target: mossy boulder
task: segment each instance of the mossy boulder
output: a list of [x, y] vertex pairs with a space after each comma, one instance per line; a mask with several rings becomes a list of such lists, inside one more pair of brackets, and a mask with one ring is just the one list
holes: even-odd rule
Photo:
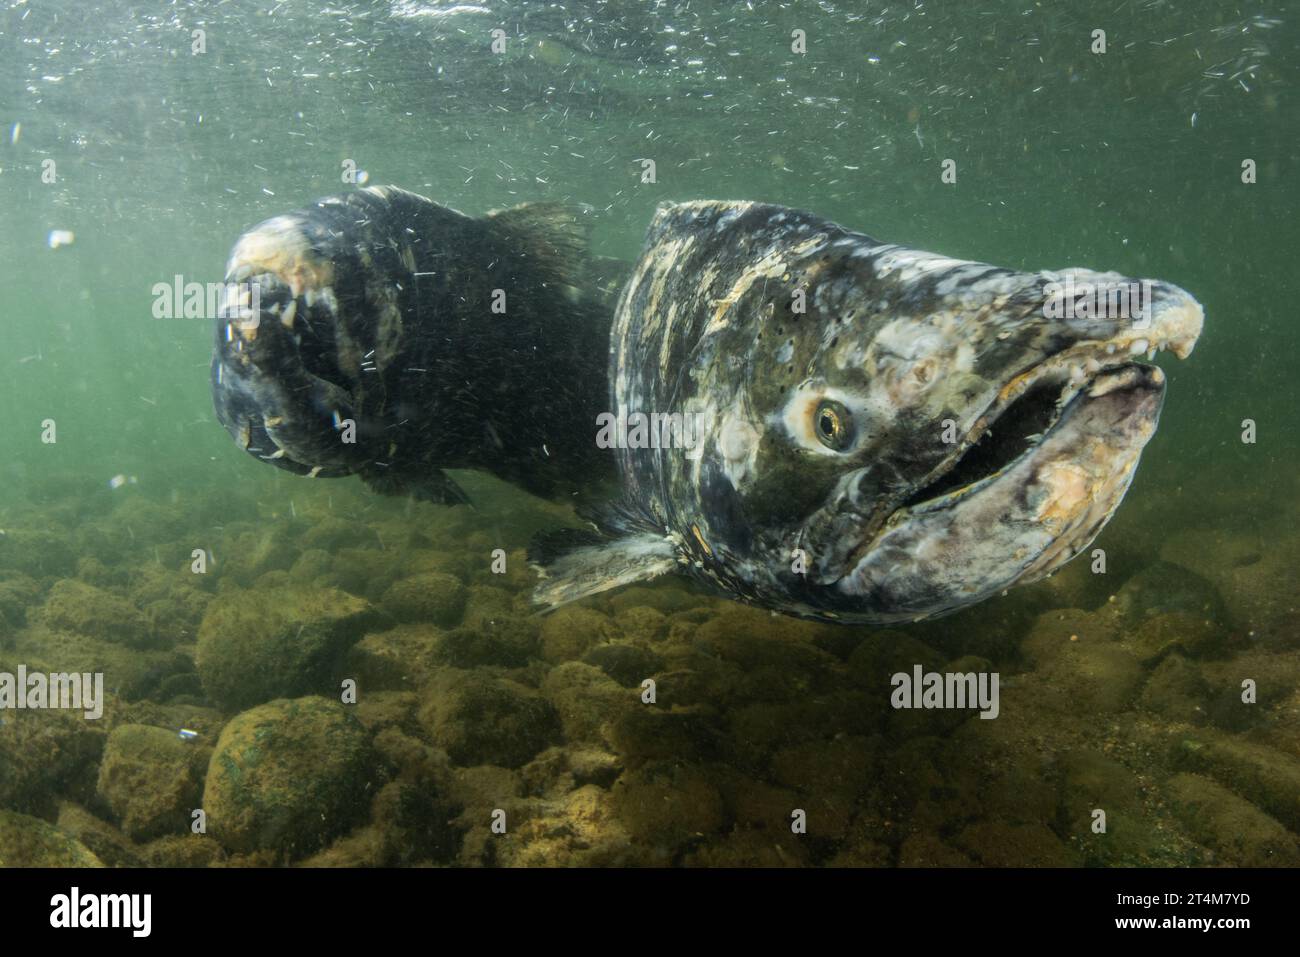
[[274, 700], [238, 715], [224, 727], [209, 763], [203, 799], [210, 834], [227, 850], [246, 853], [261, 850], [292, 858], [308, 855], [363, 820], [368, 809], [367, 787], [375, 773], [375, 756], [367, 732], [346, 706], [324, 697]]
[[240, 710], [278, 697], [293, 697], [327, 688], [337, 659], [379, 619], [367, 601], [337, 590], [303, 586], [222, 592], [209, 606], [199, 630], [196, 664], [205, 692], [215, 703], [229, 710]]
[[138, 724], [125, 724], [117, 727], [109, 734], [99, 771], [98, 792], [120, 823], [123, 831], [134, 840], [143, 842], [174, 833], [185, 833], [190, 827], [192, 810], [199, 806], [204, 774], [210, 753], [209, 748], [181, 739], [177, 733], [164, 728]]
[[57, 822], [59, 830], [74, 838], [85, 846], [106, 865], [112, 867], [136, 867], [141, 865], [141, 858], [138, 850], [123, 832], [97, 817], [78, 805], [66, 801], [59, 804]]
[[7, 529], [0, 536], [0, 568], [10, 569], [38, 578], [54, 575], [70, 575], [74, 573], [79, 552], [74, 550], [63, 533], [47, 530], [19, 529]]
[[0, 868], [28, 867], [39, 868], [64, 867], [102, 867], [103, 863], [84, 845], [59, 829], [42, 820], [12, 811], [0, 810]]
[[382, 607], [397, 620], [405, 622], [425, 622], [447, 627], [458, 622], [465, 610], [467, 590], [459, 580], [448, 574], [432, 572], [403, 579], [392, 584], [383, 595]]
[[1222, 858], [1221, 863], [1240, 866], [1297, 867], [1300, 863], [1300, 841], [1276, 820], [1224, 787], [1197, 774], [1177, 774], [1164, 785], [1164, 792], [1174, 814], [1195, 840], [1215, 850]]
[[454, 666], [467, 668], [479, 665], [496, 665], [504, 667], [521, 667], [537, 654], [539, 627], [535, 619], [507, 614], [469, 626], [461, 626], [448, 632], [438, 651], [439, 660]]
[[432, 680], [426, 690], [426, 703], [419, 718], [430, 733], [433, 743], [446, 751], [454, 763], [460, 765], [490, 764], [510, 768], [520, 767], [545, 748], [560, 741], [560, 723], [554, 707], [536, 691], [512, 681], [478, 672], [447, 668]]
[[[0, 712], [0, 807], [40, 814], [51, 814], [58, 796], [87, 798], [93, 793], [96, 766], [104, 749], [106, 734], [99, 722], [86, 720], [81, 712], [57, 710], [8, 710]], [[4, 662], [0, 662], [0, 670], [13, 670]]]
[[581, 658], [584, 653], [594, 645], [618, 638], [618, 630], [613, 621], [606, 615], [593, 609], [576, 606], [567, 606], [559, 609], [542, 620], [540, 638], [542, 658], [556, 664]]
[[56, 582], [49, 592], [41, 612], [41, 617], [48, 628], [67, 631], [97, 639], [126, 645], [133, 648], [149, 648], [160, 644], [147, 617], [130, 602], [108, 591], [75, 579], [65, 579]]

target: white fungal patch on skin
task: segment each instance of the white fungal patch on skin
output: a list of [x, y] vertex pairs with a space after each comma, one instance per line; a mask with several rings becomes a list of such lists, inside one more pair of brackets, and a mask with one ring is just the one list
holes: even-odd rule
[[301, 295], [304, 290], [329, 286], [334, 282], [334, 270], [332, 262], [315, 256], [303, 232], [300, 219], [290, 214], [270, 219], [242, 235], [236, 243], [227, 265], [227, 276], [234, 276], [241, 273], [245, 276], [265, 272], [276, 275], [289, 286], [294, 297]]
[[737, 414], [732, 414], [724, 419], [718, 432], [718, 448], [722, 456], [724, 472], [735, 488], [740, 489], [753, 472], [762, 434], [746, 419]]
[[878, 277], [891, 279], [900, 283], [912, 283], [926, 274], [959, 269], [968, 270], [974, 267], [982, 270], [988, 267], [984, 264], [965, 260], [955, 259], [895, 245], [883, 245], [871, 250], [875, 271]]
[[778, 243], [753, 265], [742, 273], [725, 296], [714, 303], [715, 309], [712, 319], [703, 331], [703, 336], [707, 336], [724, 328], [729, 324], [731, 307], [743, 297], [758, 280], [778, 279], [787, 273], [788, 263], [817, 252], [825, 246], [826, 236], [820, 233], [792, 246], [785, 246]]
[[869, 406], [872, 412], [884, 421], [892, 420], [899, 409], [959, 407], [968, 403], [949, 402], [949, 396], [957, 389], [970, 388], [977, 354], [961, 318], [951, 313], [938, 313], [920, 320], [910, 317], [894, 320], [883, 327], [867, 349], [864, 364], [871, 383]]
[[[668, 375], [674, 339], [670, 334], [663, 334], [658, 359], [661, 375]], [[671, 331], [676, 320], [678, 307], [678, 303], [674, 300], [669, 306], [665, 320], [666, 330]]]

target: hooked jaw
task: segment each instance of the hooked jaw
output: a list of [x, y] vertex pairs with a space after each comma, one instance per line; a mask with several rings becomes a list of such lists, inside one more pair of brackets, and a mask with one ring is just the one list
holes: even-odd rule
[[852, 605], [889, 610], [877, 620], [914, 620], [948, 612], [997, 593], [1015, 583], [1033, 581], [1053, 571], [1086, 547], [1116, 510], [1130, 484], [1142, 450], [1156, 429], [1166, 383], [1162, 369], [1135, 361], [1167, 349], [1182, 359], [1191, 353], [1203, 323], [1203, 309], [1189, 294], [1174, 286], [1158, 284], [1150, 321], [1127, 324], [1106, 339], [1081, 339], [1007, 382], [958, 447], [854, 554], [855, 564], [832, 588]]

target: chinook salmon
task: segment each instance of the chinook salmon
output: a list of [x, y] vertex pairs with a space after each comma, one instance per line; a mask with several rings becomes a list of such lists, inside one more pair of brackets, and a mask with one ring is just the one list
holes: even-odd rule
[[226, 277], [239, 294], [222, 307], [211, 370], [216, 417], [249, 454], [297, 474], [318, 477], [357, 476], [378, 491], [449, 503], [467, 499], [443, 468], [484, 470], [538, 495], [555, 498], [580, 493], [614, 470], [612, 457], [595, 448], [583, 424], [606, 404], [606, 348], [614, 298], [593, 277], [579, 210], [553, 203], [534, 203], [473, 218], [396, 187], [375, 187], [321, 200], [304, 209], [272, 218], [241, 235], [230, 256]]
[[1158, 421], [1165, 389], [1165, 374], [1145, 361], [1164, 349], [1186, 358], [1202, 329], [1203, 309], [1188, 293], [1170, 284], [1084, 270], [1020, 272], [883, 243], [804, 212], [756, 202], [696, 202], [660, 207], [616, 310], [612, 339], [610, 412], [621, 422], [659, 414], [697, 421], [698, 441], [689, 449], [642, 441], [625, 442], [617, 452], [624, 496], [589, 535], [566, 533], [540, 541], [533, 555], [543, 577], [533, 597], [547, 608], [676, 569], [745, 602], [799, 616], [865, 624], [910, 621], [945, 614], [1054, 571], [1087, 546], [1117, 509]]

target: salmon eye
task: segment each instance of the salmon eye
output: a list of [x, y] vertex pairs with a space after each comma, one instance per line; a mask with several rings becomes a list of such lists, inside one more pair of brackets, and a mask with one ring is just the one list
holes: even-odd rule
[[853, 438], [852, 420], [849, 411], [842, 403], [827, 399], [817, 405], [814, 412], [813, 426], [818, 438], [826, 447], [838, 451], [843, 451], [851, 445]]

